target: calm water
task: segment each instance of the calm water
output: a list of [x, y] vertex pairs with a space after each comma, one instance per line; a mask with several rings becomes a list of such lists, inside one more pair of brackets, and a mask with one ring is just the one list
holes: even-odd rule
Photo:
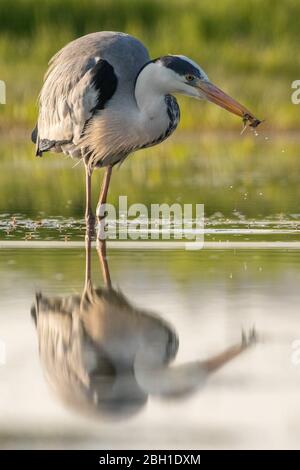
[[[128, 194], [128, 203], [203, 203], [205, 207], [205, 248], [197, 251], [187, 251], [168, 243], [154, 247], [109, 244], [106, 262], [93, 245], [90, 258], [85, 251], [83, 213], [84, 190], [82, 168], [56, 156], [40, 159], [33, 158], [33, 148], [22, 141], [8, 140], [0, 144], [1, 169], [0, 184], [0, 448], [298, 448], [300, 437], [300, 407], [298, 397], [300, 382], [300, 354], [297, 349], [300, 338], [299, 302], [300, 268], [299, 144], [297, 136], [270, 138], [252, 136], [228, 139], [205, 136], [175, 139], [165, 145], [134, 156], [113, 177], [110, 201], [116, 204], [119, 194]], [[100, 176], [94, 175], [95, 201]]]
[[[76, 303], [82, 294], [85, 275], [85, 249], [6, 249], [1, 250], [1, 305], [0, 322], [1, 340], [6, 344], [6, 363], [0, 366], [1, 387], [0, 413], [1, 417], [0, 446], [6, 448], [24, 447], [145, 448], [229, 448], [254, 447], [298, 447], [300, 436], [300, 407], [299, 402], [300, 368], [292, 362], [292, 342], [300, 337], [299, 308], [300, 264], [298, 250], [201, 250], [197, 252], [171, 251], [109, 250], [108, 261], [113, 287], [108, 295], [104, 288], [98, 300], [98, 313], [88, 312], [80, 324], [85, 331], [79, 342]], [[255, 325], [259, 341], [211, 374], [205, 374], [203, 362], [241, 342], [241, 330], [249, 331]], [[94, 287], [104, 287], [97, 252], [92, 250], [92, 276]], [[137, 344], [142, 345], [145, 360], [140, 371], [130, 356], [139, 350]], [[35, 293], [40, 291], [37, 325], [30, 311], [35, 300]], [[112, 383], [104, 358], [108, 355], [115, 368]], [[168, 352], [175, 359], [171, 367], [162, 360]], [[153, 364], [152, 374], [159, 374], [159, 381], [149, 380], [148, 369]], [[65, 300], [64, 306], [53, 301], [58, 294]], [[102, 316], [104, 303], [109, 312], [104, 322]], [[179, 339], [179, 348], [176, 356], [176, 332]], [[63, 363], [61, 358], [65, 354], [69, 358]]]

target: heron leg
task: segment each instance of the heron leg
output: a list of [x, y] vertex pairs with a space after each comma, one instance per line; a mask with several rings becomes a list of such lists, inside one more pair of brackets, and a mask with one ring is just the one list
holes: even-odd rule
[[106, 288], [110, 289], [111, 287], [111, 282], [110, 273], [107, 261], [106, 250], [106, 240], [99, 240], [98, 238], [97, 243], [97, 250], [101, 267], [104, 283], [106, 287]]
[[95, 217], [92, 210], [92, 196], [91, 185], [92, 173], [87, 163], [85, 163], [86, 186], [86, 202], [85, 219], [87, 228], [91, 233], [94, 229], [95, 225]]
[[103, 233], [104, 225], [104, 220], [106, 216], [105, 210], [105, 206], [110, 182], [112, 171], [112, 166], [107, 166], [105, 170], [105, 172], [101, 188], [98, 202], [96, 210], [97, 217], [99, 224], [98, 236], [98, 240], [99, 239], [103, 238], [99, 234]]
[[101, 215], [101, 206], [105, 204], [106, 203], [109, 186], [112, 172], [112, 166], [107, 166], [105, 170], [105, 172], [101, 188], [98, 202], [96, 211], [98, 219], [105, 217], [105, 216]]

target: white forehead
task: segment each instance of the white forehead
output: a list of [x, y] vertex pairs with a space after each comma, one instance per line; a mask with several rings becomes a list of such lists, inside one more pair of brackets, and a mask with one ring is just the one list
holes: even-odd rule
[[175, 55], [173, 54], [174, 57], [178, 57], [188, 62], [200, 71], [200, 73], [203, 78], [208, 80], [208, 76], [207, 75], [202, 68], [198, 64], [188, 57], [183, 55]]

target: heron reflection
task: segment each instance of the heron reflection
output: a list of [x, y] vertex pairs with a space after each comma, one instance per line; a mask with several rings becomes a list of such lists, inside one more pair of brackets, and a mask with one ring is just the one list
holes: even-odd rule
[[82, 295], [72, 295], [64, 297], [48, 297], [39, 292], [31, 311], [37, 330], [40, 360], [47, 380], [51, 387], [63, 402], [83, 413], [120, 418], [132, 415], [142, 409], [151, 395], [165, 399], [175, 398], [179, 399], [196, 391], [204, 385], [209, 375], [215, 372], [244, 351], [255, 341], [255, 333], [253, 329], [247, 336], [243, 334], [240, 342], [205, 360], [186, 363], [179, 365], [173, 364], [178, 350], [178, 337], [173, 327], [158, 315], [146, 309], [135, 306], [121, 291], [113, 288], [107, 263], [105, 242], [101, 242], [97, 249], [104, 280], [104, 287], [94, 287], [91, 277], [91, 238], [87, 234], [86, 243], [86, 260], [85, 283]]

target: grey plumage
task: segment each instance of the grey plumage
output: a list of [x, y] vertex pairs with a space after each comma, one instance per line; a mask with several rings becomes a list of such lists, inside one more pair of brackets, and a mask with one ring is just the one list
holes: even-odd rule
[[[81, 156], [81, 147], [88, 147], [89, 151], [96, 153], [93, 140], [87, 142], [94, 130], [92, 117], [96, 118], [101, 112], [97, 107], [97, 101], [101, 98], [102, 90], [97, 90], [94, 81], [95, 71], [100, 60], [106, 60], [113, 69], [118, 78], [118, 84], [114, 95], [115, 108], [126, 109], [127, 105], [131, 106], [134, 99], [134, 82], [140, 69], [150, 59], [147, 50], [138, 40], [124, 33], [101, 32], [87, 35], [70, 43], [55, 55], [49, 63], [49, 67], [40, 96], [39, 103], [40, 110], [38, 119], [37, 152], [39, 154], [47, 150], [62, 151], [73, 156]], [[84, 138], [83, 132], [85, 125], [88, 138]], [[106, 155], [104, 150], [103, 155], [104, 160]], [[105, 143], [103, 138], [103, 148]], [[108, 76], [108, 80], [112, 77]]]
[[136, 413], [146, 404], [149, 392], [140, 384], [136, 376], [135, 363], [143, 349], [142, 365], [155, 362], [155, 366], [165, 370], [176, 355], [178, 347], [177, 335], [169, 324], [156, 315], [133, 306], [121, 292], [110, 289], [91, 289], [86, 290], [83, 296], [73, 295], [62, 298], [37, 295], [35, 304], [32, 308], [32, 314], [37, 328], [40, 358], [46, 379], [54, 392], [69, 406], [76, 408], [82, 412], [102, 414], [109, 416], [126, 416]]
[[[150, 60], [148, 51], [138, 40], [127, 34], [110, 32], [100, 32], [87, 35], [68, 44], [51, 59], [39, 100], [39, 114], [38, 123], [32, 134], [32, 140], [37, 144], [37, 155], [41, 156], [44, 151], [63, 152], [73, 157], [88, 155], [92, 167], [118, 163], [134, 150], [157, 144], [169, 136], [175, 129], [179, 121], [179, 108], [174, 97], [167, 95], [165, 99], [167, 121], [162, 121], [161, 129], [157, 133], [147, 135], [146, 129], [134, 129], [127, 111], [137, 109], [134, 92], [136, 80], [139, 72]], [[102, 63], [106, 63], [106, 67], [98, 68]]]
[[113, 289], [110, 283], [109, 267], [103, 251], [100, 256], [106, 287], [94, 289], [91, 277], [91, 239], [88, 237], [86, 248], [85, 287], [82, 296], [74, 294], [64, 297], [49, 297], [39, 293], [31, 311], [37, 330], [40, 360], [47, 380], [52, 389], [64, 403], [83, 413], [114, 417], [128, 417], [138, 412], [146, 405], [149, 395], [158, 396], [165, 399], [187, 396], [202, 388], [210, 374], [216, 371], [246, 350], [257, 340], [254, 329], [242, 336], [242, 341], [205, 360], [174, 364], [179, 346], [178, 336], [172, 325], [154, 312], [136, 306], [118, 290]]
[[36, 154], [40, 156], [47, 151], [63, 152], [72, 157], [82, 158], [85, 164], [86, 174], [86, 219], [88, 224], [94, 220], [91, 205], [91, 176], [95, 167], [106, 167], [106, 173], [100, 194], [97, 210], [98, 217], [106, 200], [112, 168], [115, 164], [123, 161], [131, 152], [157, 144], [168, 138], [176, 128], [180, 119], [179, 107], [173, 94], [177, 93], [200, 99], [207, 99], [240, 116], [254, 127], [260, 123], [249, 111], [210, 82], [201, 67], [192, 60], [184, 56], [168, 55], [150, 61], [148, 51], [141, 42], [128, 34], [112, 32], [99, 32], [86, 35], [69, 43], [51, 59], [40, 95], [38, 124], [32, 133], [32, 139], [36, 144]]

